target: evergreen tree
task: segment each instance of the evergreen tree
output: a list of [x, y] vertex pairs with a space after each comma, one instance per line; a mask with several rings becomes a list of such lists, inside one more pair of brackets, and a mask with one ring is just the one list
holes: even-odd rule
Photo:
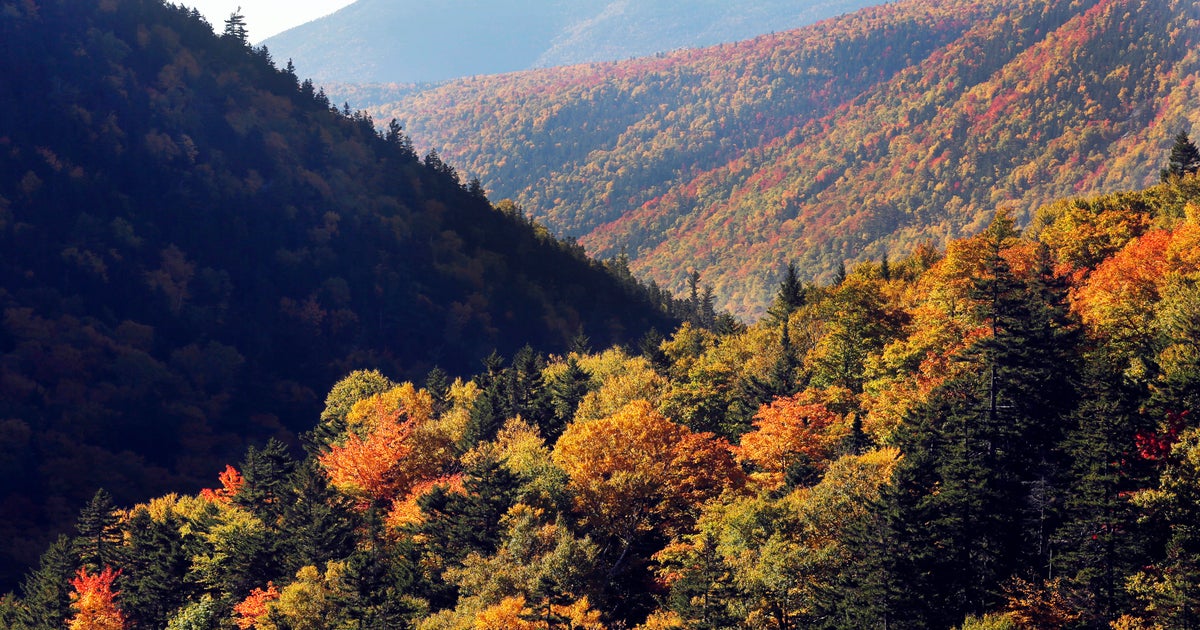
[[240, 5], [230, 16], [225, 22], [225, 26], [223, 36], [235, 40], [244, 45], [248, 45], [248, 32], [244, 16], [241, 13]]
[[1161, 171], [1160, 179], [1164, 182], [1200, 171], [1200, 150], [1190, 139], [1187, 131], [1180, 131], [1176, 136], [1169, 157], [1168, 166]]
[[1097, 627], [1105, 627], [1123, 611], [1129, 609], [1129, 596], [1124, 587], [1126, 578], [1143, 565], [1150, 552], [1150, 539], [1138, 523], [1139, 514], [1127, 497], [1130, 492], [1152, 485], [1151, 469], [1143, 459], [1131, 456], [1130, 450], [1139, 432], [1151, 429], [1130, 405], [1137, 402], [1109, 384], [1120, 381], [1119, 375], [1107, 375], [1108, 362], [1095, 361], [1095, 367], [1085, 382], [1089, 383], [1089, 394], [1074, 415], [1074, 426], [1062, 449], [1072, 463], [1064, 485], [1070, 489], [1064, 498], [1064, 521], [1053, 541], [1056, 552], [1053, 573], [1066, 578], [1089, 623]]
[[549, 387], [549, 397], [552, 410], [551, 421], [542, 427], [544, 437], [548, 444], [552, 444], [574, 417], [577, 407], [589, 390], [590, 378], [587, 372], [580, 367], [575, 357], [571, 356], [567, 361], [566, 369], [552, 381]]
[[434, 415], [439, 417], [449, 409], [450, 403], [449, 395], [450, 391], [450, 382], [449, 375], [439, 367], [434, 367], [427, 375], [425, 380], [424, 387], [430, 394], [433, 400], [433, 411]]
[[121, 607], [126, 616], [131, 628], [158, 629], [166, 626], [172, 612], [179, 608], [193, 593], [193, 589], [184, 581], [190, 567], [191, 557], [187, 552], [179, 529], [182, 524], [179, 518], [172, 513], [168, 513], [162, 522], [154, 521], [146, 509], [138, 509], [124, 526], [128, 542], [127, 556], [119, 582]]
[[326, 562], [349, 556], [354, 551], [355, 530], [359, 522], [350, 499], [333, 489], [315, 461], [311, 458], [299, 463], [282, 496], [281, 531], [280, 552], [286, 560], [284, 570], [288, 575], [305, 566], [323, 566]]
[[493, 439], [510, 416], [509, 400], [504, 389], [506, 385], [506, 375], [503, 366], [503, 359], [494, 351], [484, 360], [485, 372], [479, 375], [475, 379], [480, 391], [473, 404], [461, 447], [466, 450], [481, 442]]
[[780, 283], [773, 303], [768, 312], [770, 316], [779, 321], [786, 321], [791, 314], [805, 304], [805, 293], [803, 284], [799, 279], [797, 269], [794, 263], [789, 263], [785, 270], [784, 276]]
[[500, 539], [500, 519], [516, 500], [521, 480], [494, 460], [485, 460], [469, 471], [462, 494], [444, 491], [439, 487], [419, 499], [418, 503], [426, 518], [418, 530], [426, 539], [425, 550], [449, 564], [458, 563], [473, 551], [485, 556], [494, 552]]
[[285, 497], [292, 473], [296, 464], [284, 444], [272, 438], [260, 449], [250, 446], [242, 463], [241, 472], [244, 482], [233, 499], [234, 503], [249, 510], [264, 521], [269, 529], [275, 530], [279, 528]]
[[520, 416], [528, 422], [538, 426], [546, 424], [552, 413], [547, 396], [545, 384], [541, 373], [544, 366], [544, 360], [536, 354], [531, 346], [526, 345], [514, 355], [509, 369], [505, 371], [505, 385], [508, 411], [511, 416]]
[[87, 505], [81, 511], [76, 527], [79, 534], [74, 541], [74, 550], [82, 565], [93, 572], [102, 571], [104, 567], [120, 568], [122, 538], [112, 498], [105, 490], [99, 489]]
[[72, 590], [68, 582], [75, 574], [78, 564], [76, 557], [72, 551], [72, 541], [64, 534], [42, 554], [38, 568], [30, 573], [22, 583], [23, 605], [17, 614], [29, 630], [62, 630], [65, 620], [71, 616], [70, 595]]

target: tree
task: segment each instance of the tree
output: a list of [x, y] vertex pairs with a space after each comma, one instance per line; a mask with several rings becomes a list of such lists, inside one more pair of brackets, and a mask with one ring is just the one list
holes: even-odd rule
[[31, 630], [60, 630], [63, 622], [70, 614], [70, 606], [69, 581], [76, 571], [76, 561], [72, 551], [71, 539], [63, 535], [42, 554], [38, 567], [27, 576], [22, 584], [22, 590], [24, 607], [23, 614], [24, 620]]
[[186, 602], [191, 590], [185, 583], [191, 559], [185, 548], [183, 537], [180, 532], [181, 519], [169, 510], [159, 521], [152, 517], [146, 508], [138, 508], [125, 525], [127, 549], [121, 580], [123, 609], [132, 628], [161, 628], [166, 627], [170, 614]]
[[224, 37], [232, 39], [244, 45], [248, 45], [248, 33], [244, 16], [241, 13], [240, 5], [230, 16], [225, 22]]
[[79, 534], [74, 543], [75, 551], [83, 566], [93, 571], [100, 571], [107, 566], [120, 566], [122, 538], [112, 498], [104, 489], [99, 489], [81, 512], [76, 526]]
[[789, 263], [786, 268], [783, 279], [780, 281], [773, 305], [768, 310], [768, 314], [778, 321], [786, 323], [791, 313], [805, 304], [805, 295], [803, 283], [799, 279], [798, 271], [794, 263]]
[[115, 598], [118, 593], [113, 590], [113, 583], [120, 573], [108, 566], [99, 572], [94, 574], [82, 567], [70, 583], [75, 591], [71, 594], [72, 606], [77, 612], [68, 622], [68, 630], [123, 630], [125, 626], [125, 617], [116, 604]]
[[542, 426], [543, 434], [548, 443], [553, 443], [574, 417], [576, 409], [590, 388], [590, 376], [579, 364], [575, 357], [567, 358], [566, 369], [552, 380], [548, 388], [550, 404], [553, 411], [551, 417], [553, 421]]
[[653, 532], [668, 534], [681, 531], [690, 526], [702, 502], [739, 483], [741, 475], [729, 452], [727, 443], [709, 433], [696, 433], [665, 418], [645, 401], [634, 401], [607, 418], [570, 425], [556, 445], [551, 457], [570, 477], [569, 487], [574, 491], [577, 511], [585, 527], [594, 528], [596, 534], [618, 542], [622, 555], [642, 537]]
[[1187, 132], [1181, 130], [1176, 136], [1169, 157], [1168, 166], [1161, 171], [1160, 179], [1164, 182], [1200, 171], [1200, 149], [1191, 141]]

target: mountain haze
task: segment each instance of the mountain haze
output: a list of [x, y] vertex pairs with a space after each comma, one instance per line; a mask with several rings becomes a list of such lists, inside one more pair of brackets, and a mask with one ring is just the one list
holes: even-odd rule
[[796, 260], [805, 276], [828, 279], [844, 261], [902, 255], [919, 242], [973, 233], [985, 225], [998, 207], [1011, 207], [1023, 221], [1037, 205], [1058, 196], [1139, 187], [1154, 181], [1174, 134], [1199, 122], [1200, 8], [1190, 2], [1135, 0], [904, 0], [803, 28], [734, 44], [652, 58], [466, 79], [412, 94], [371, 111], [403, 121], [419, 145], [436, 147], [444, 158], [480, 179], [493, 196], [513, 198], [559, 233], [575, 236], [595, 255], [612, 256], [627, 250], [633, 270], [668, 287], [681, 288], [689, 268], [699, 269], [725, 304], [745, 316], [762, 314], [782, 261]]
[[231, 36], [217, 37], [196, 13], [155, 0], [45, 1], [0, 4], [0, 275], [0, 583], [11, 580], [14, 558], [27, 565], [48, 534], [63, 529], [99, 485], [124, 501], [209, 479], [231, 453], [272, 436], [291, 441], [314, 417], [329, 386], [352, 368], [377, 368], [397, 377], [419, 379], [437, 365], [456, 375], [469, 374], [494, 349], [508, 357], [527, 343], [542, 351], [563, 352], [582, 330], [597, 343], [632, 342], [653, 326], [668, 330], [674, 322], [627, 280], [618, 280], [574, 246], [558, 242], [511, 209], [496, 208], [434, 156], [421, 161], [397, 129], [381, 136], [364, 114], [337, 111], [313, 85], [273, 66], [264, 51]]
[[630, 58], [687, 47], [696, 47], [738, 40], [769, 32], [800, 26], [876, 3], [879, 0], [756, 0], [731, 4], [720, 0], [657, 0], [648, 3], [629, 0], [532, 0], [528, 1], [454, 0], [427, 2], [419, 0], [361, 0], [333, 14], [274, 36], [263, 42], [278, 59], [292, 58], [302, 74], [325, 81], [399, 83], [440, 81], [459, 77], [579, 63]]

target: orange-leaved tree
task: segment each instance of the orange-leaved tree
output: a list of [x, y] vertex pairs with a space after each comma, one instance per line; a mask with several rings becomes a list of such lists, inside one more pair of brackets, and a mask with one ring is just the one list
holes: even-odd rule
[[733, 461], [727, 442], [708, 433], [696, 433], [667, 419], [645, 401], [633, 401], [608, 418], [571, 424], [556, 443], [552, 458], [568, 474], [577, 510], [585, 524], [603, 535], [615, 537], [628, 546], [638, 535], [656, 529], [669, 533], [685, 530], [692, 523], [701, 503], [742, 482], [741, 471]]
[[125, 626], [124, 613], [115, 605], [118, 592], [113, 590], [113, 582], [121, 572], [105, 566], [99, 573], [92, 574], [85, 568], [80, 568], [75, 578], [71, 579], [70, 583], [74, 590], [71, 594], [72, 606], [77, 612], [68, 622], [68, 629], [73, 630], [122, 630]]
[[824, 470], [841, 442], [848, 436], [849, 430], [840, 417], [829, 410], [824, 404], [810, 402], [801, 394], [781, 398], [762, 406], [755, 416], [753, 431], [743, 436], [740, 445], [734, 449], [738, 460], [752, 463], [765, 473], [761, 481], [770, 488], [779, 486], [790, 469], [801, 465], [817, 471]]

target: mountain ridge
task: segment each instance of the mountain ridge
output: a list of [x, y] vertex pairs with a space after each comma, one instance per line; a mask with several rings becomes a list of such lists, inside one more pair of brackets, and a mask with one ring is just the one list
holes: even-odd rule
[[323, 81], [391, 83], [433, 82], [468, 76], [643, 56], [677, 49], [737, 40], [767, 32], [798, 26], [874, 4], [876, 0], [810, 0], [800, 3], [783, 0], [755, 0], [732, 9], [727, 3], [714, 0], [637, 3], [626, 0], [544, 0], [515, 3], [456, 0], [431, 4], [412, 1], [361, 0], [335, 13], [266, 39], [263, 43], [282, 58], [292, 58], [303, 73]]
[[[1192, 89], [1200, 64], [1192, 43], [1200, 40], [1200, 15], [1188, 4], [1114, 0], [1074, 3], [1059, 0], [938, 3], [911, 0], [873, 8], [801, 29], [735, 44], [634, 61], [461, 80], [367, 109], [405, 121], [419, 145], [436, 147], [446, 159], [476, 176], [498, 197], [511, 197], [557, 232], [577, 237], [592, 253], [605, 257], [628, 251], [633, 271], [678, 291], [691, 267], [703, 272], [724, 304], [745, 317], [762, 315], [781, 260], [797, 260], [806, 277], [828, 280], [842, 263], [885, 255], [902, 256], [921, 240], [940, 242], [985, 226], [998, 205], [1012, 205], [1023, 220], [1040, 203], [1056, 197], [1144, 186], [1155, 179], [1159, 157], [1175, 133], [1196, 123], [1200, 100]], [[878, 73], [868, 78], [829, 69], [858, 60]], [[485, 141], [477, 147], [462, 141], [469, 129]], [[555, 114], [575, 108], [574, 118], [556, 122]], [[606, 132], [588, 135], [584, 124]]]

